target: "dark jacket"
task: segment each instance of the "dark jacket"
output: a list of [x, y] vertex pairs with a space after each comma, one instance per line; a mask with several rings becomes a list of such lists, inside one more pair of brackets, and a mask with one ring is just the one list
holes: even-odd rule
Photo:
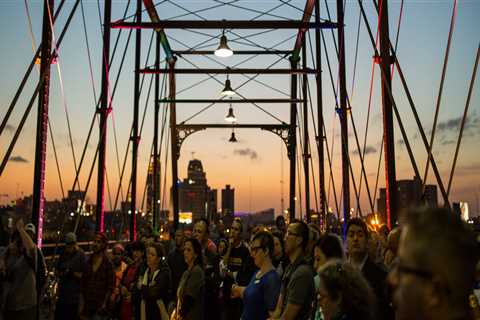
[[387, 297], [387, 285], [386, 281], [387, 273], [385, 269], [380, 265], [373, 262], [370, 257], [368, 257], [362, 269], [362, 273], [365, 278], [374, 291], [376, 297], [378, 308], [378, 319], [382, 319], [389, 320], [394, 319], [394, 315], [393, 310], [390, 303], [391, 301]]
[[[167, 263], [162, 261], [157, 273], [147, 274], [148, 282], [148, 286], [142, 283], [141, 294], [141, 298], [145, 303], [146, 319], [158, 319], [158, 315], [161, 313], [158, 307], [157, 300], [162, 300], [165, 306], [168, 307], [171, 289], [171, 273]], [[145, 274], [140, 277], [140, 281], [143, 281]], [[145, 272], [151, 272], [148, 268]]]

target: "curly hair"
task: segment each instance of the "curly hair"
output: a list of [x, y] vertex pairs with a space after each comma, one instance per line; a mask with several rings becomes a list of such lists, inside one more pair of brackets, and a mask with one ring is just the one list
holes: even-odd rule
[[324, 265], [319, 272], [320, 279], [329, 296], [333, 299], [341, 299], [340, 306], [340, 312], [349, 318], [361, 320], [368, 320], [375, 319], [375, 315], [376, 305], [375, 296], [370, 286], [360, 272], [347, 262], [339, 260], [331, 260]]

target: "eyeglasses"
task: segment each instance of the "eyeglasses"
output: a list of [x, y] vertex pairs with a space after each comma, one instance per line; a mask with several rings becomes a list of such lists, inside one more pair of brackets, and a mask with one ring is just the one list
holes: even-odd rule
[[232, 227], [231, 229], [236, 231], [240, 231], [240, 228]]
[[401, 274], [410, 274], [427, 280], [431, 280], [433, 276], [433, 273], [427, 270], [422, 269], [410, 266], [408, 266], [401, 262], [398, 262], [393, 265], [392, 272], [396, 272], [400, 275]]

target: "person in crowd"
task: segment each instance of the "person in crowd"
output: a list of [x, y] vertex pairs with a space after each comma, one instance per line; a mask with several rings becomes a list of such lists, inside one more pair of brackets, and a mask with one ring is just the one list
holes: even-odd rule
[[398, 320], [411, 319], [424, 320], [429, 319], [442, 320], [471, 319], [468, 296], [472, 291], [475, 280], [475, 269], [479, 256], [477, 243], [473, 233], [458, 215], [447, 209], [424, 208], [416, 210], [408, 210], [401, 219], [402, 227], [398, 252], [398, 261], [390, 273], [388, 279], [394, 291], [393, 298], [396, 311], [394, 316]]
[[80, 300], [82, 276], [86, 268], [86, 260], [85, 255], [82, 249], [78, 247], [76, 235], [70, 232], [65, 235], [65, 248], [63, 252], [60, 256], [56, 266], [56, 272], [58, 279], [57, 299], [55, 311], [55, 320], [71, 319], [74, 320], [78, 319], [79, 306]]
[[282, 280], [282, 287], [275, 311], [270, 318], [275, 319], [282, 319], [291, 320], [296, 319], [303, 320], [309, 318], [314, 295], [314, 290], [313, 271], [311, 265], [308, 264], [305, 258], [306, 250], [309, 237], [309, 228], [304, 222], [296, 220], [292, 222], [288, 227], [285, 236], [285, 252], [291, 262], [285, 271]]
[[313, 255], [314, 247], [318, 240], [320, 235], [320, 231], [316, 225], [312, 223], [310, 223], [309, 225], [308, 223], [309, 231], [309, 239], [306, 251], [307, 256], [308, 254], [309, 259], [313, 266]]
[[272, 262], [279, 276], [282, 277], [285, 269], [288, 264], [288, 259], [285, 255], [284, 250], [284, 237], [281, 232], [277, 231], [273, 231], [272, 234], [274, 241], [274, 250], [272, 258]]
[[252, 277], [247, 287], [234, 284], [231, 293], [232, 297], [238, 297], [243, 299], [243, 308], [240, 320], [264, 320], [270, 317], [275, 309], [281, 286], [281, 280], [276, 271], [273, 265], [272, 260], [274, 248], [274, 238], [268, 231], [260, 231], [254, 237], [250, 248], [251, 254], [258, 271]]
[[146, 267], [144, 263], [145, 253], [145, 247], [143, 243], [139, 241], [135, 241], [130, 246], [131, 256], [130, 263], [123, 274], [121, 282], [120, 291], [121, 296], [120, 305], [119, 320], [125, 320], [140, 319], [140, 310], [141, 296], [140, 292], [136, 286], [140, 275], [144, 274]]
[[225, 239], [221, 239], [218, 244], [217, 247], [217, 254], [219, 257], [219, 258], [223, 260], [223, 258], [227, 252], [229, 245], [228, 246], [228, 241]]
[[91, 247], [92, 254], [87, 261], [87, 266], [82, 278], [82, 286], [81, 290], [82, 294], [82, 301], [80, 309], [80, 317], [85, 320], [99, 318], [107, 316], [107, 308], [108, 302], [113, 291], [114, 283], [114, 275], [112, 265], [106, 254], [106, 251], [108, 242], [104, 233], [100, 232], [96, 233], [94, 241]]
[[[36, 276], [37, 301], [37, 305], [40, 305], [40, 300], [43, 295], [46, 286], [47, 280], [47, 268], [45, 259], [41, 249], [36, 246], [36, 252], [37, 259], [36, 263], [37, 267]], [[36, 228], [33, 223], [29, 223], [25, 226], [25, 230], [34, 243], [36, 240]]]
[[383, 257], [382, 253], [383, 253], [382, 247], [380, 241], [378, 232], [372, 229], [369, 229], [368, 231], [367, 246], [368, 254], [371, 261], [378, 265], [382, 265], [383, 263]]
[[147, 256], [146, 254], [147, 268], [142, 276], [139, 277], [138, 286], [141, 292], [140, 316], [140, 320], [168, 320], [169, 318], [167, 308], [169, 302], [171, 286], [171, 273], [165, 258], [164, 249], [162, 245], [158, 243], [154, 243], [147, 247]]
[[278, 231], [284, 236], [286, 232], [287, 228], [286, 224], [285, 219], [282, 215], [278, 216], [277, 216], [275, 220], [275, 225]]
[[112, 248], [111, 255], [111, 259], [114, 275], [114, 286], [113, 291], [110, 297], [107, 307], [109, 313], [116, 318], [118, 318], [120, 309], [121, 291], [121, 283], [123, 276], [124, 271], [125, 271], [127, 266], [123, 259], [125, 252], [124, 248], [121, 244], [117, 244]]
[[216, 254], [217, 250], [215, 243], [209, 238], [209, 224], [207, 220], [205, 219], [200, 219], [196, 224], [195, 222], [193, 233], [194, 237], [201, 243], [202, 247], [202, 248], [207, 250], [211, 253]]
[[[324, 265], [329, 261], [334, 259], [339, 260], [345, 260], [345, 255], [341, 240], [336, 234], [326, 233], [321, 236], [315, 245], [313, 258], [314, 260], [314, 270], [317, 272], [314, 278], [315, 288], [317, 296], [320, 288], [320, 277], [318, 273], [322, 267]], [[313, 311], [315, 314], [319, 311], [317, 307], [318, 301], [317, 298], [314, 302]]]
[[214, 243], [218, 246], [220, 242], [220, 241], [228, 239], [225, 233], [225, 225], [223, 220], [219, 218], [215, 225], [215, 231], [213, 235], [212, 236]]
[[369, 235], [366, 223], [362, 220], [358, 218], [353, 218], [348, 221], [346, 229], [346, 236], [348, 251], [348, 259], [351, 264], [361, 272], [374, 291], [378, 304], [379, 310], [378, 314], [381, 319], [393, 319], [393, 311], [391, 307], [389, 299], [387, 297], [387, 288], [386, 279], [387, 273], [383, 267], [383, 266], [376, 264], [368, 254], [368, 243]]
[[204, 264], [205, 286], [205, 305], [206, 303], [205, 314], [209, 320], [214, 320], [219, 319], [220, 315], [219, 304], [219, 291], [220, 283], [219, 258], [216, 252], [217, 252], [216, 246], [213, 241], [209, 237], [209, 222], [205, 219], [201, 219], [194, 224], [193, 236], [201, 243]]
[[184, 252], [185, 261], [187, 265], [187, 269], [182, 276], [177, 292], [177, 303], [176, 308], [171, 317], [172, 320], [204, 320], [204, 311], [205, 305], [204, 301], [205, 297], [205, 275], [203, 269], [204, 262], [203, 261], [202, 247], [199, 241], [194, 238], [190, 238], [185, 241]]
[[[320, 275], [320, 287], [317, 295], [318, 305], [321, 309], [324, 320], [372, 320], [377, 318], [374, 312], [377, 308], [375, 306], [375, 297], [371, 288], [360, 272], [350, 264], [345, 261], [333, 259], [329, 261], [320, 268], [319, 277]], [[314, 319], [319, 319], [318, 314]]]
[[242, 239], [243, 226], [240, 219], [235, 219], [232, 223], [229, 240], [228, 249], [221, 262], [224, 267], [223, 275], [223, 296], [225, 304], [225, 309], [226, 319], [239, 319], [242, 313], [242, 302], [240, 298], [231, 296], [230, 291], [233, 284], [245, 287], [247, 286], [254, 272], [254, 264], [248, 248]]
[[327, 233], [320, 236], [314, 247], [314, 269], [318, 272], [320, 268], [327, 262], [332, 259], [345, 260], [345, 254], [341, 240], [336, 234], [331, 233]]
[[176, 293], [181, 278], [183, 274], [187, 269], [187, 266], [184, 257], [184, 252], [185, 234], [184, 229], [178, 228], [175, 233], [175, 248], [169, 253], [168, 258], [168, 264], [170, 268], [172, 275], [172, 294], [175, 295], [171, 298], [175, 298]]
[[389, 234], [387, 238], [387, 243], [386, 248], [384, 254], [384, 264], [389, 270], [392, 267], [396, 259], [397, 255], [400, 237], [401, 232], [399, 228], [394, 228]]
[[25, 230], [23, 220], [19, 218], [15, 225], [16, 230], [13, 232], [11, 241], [4, 253], [0, 258], [0, 273], [3, 284], [2, 296], [3, 319], [15, 319], [35, 320], [37, 317], [37, 289], [35, 273], [37, 269], [37, 248], [31, 238]]

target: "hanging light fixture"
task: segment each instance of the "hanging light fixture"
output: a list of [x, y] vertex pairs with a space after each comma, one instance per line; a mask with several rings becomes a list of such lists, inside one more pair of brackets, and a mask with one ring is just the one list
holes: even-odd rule
[[219, 57], [229, 57], [233, 55], [233, 51], [229, 48], [227, 42], [227, 38], [224, 33], [224, 29], [222, 32], [222, 37], [221, 35], [219, 47], [215, 50], [214, 54]]
[[229, 140], [229, 142], [236, 143], [234, 142], [238, 142], [238, 140], [236, 139], [233, 127], [232, 126], [232, 131], [231, 136]]
[[235, 94], [235, 91], [232, 89], [230, 79], [229, 81], [229, 77], [227, 74], [227, 80], [226, 78], [225, 86], [224, 88], [220, 94], [223, 96], [231, 96]]
[[232, 123], [236, 121], [237, 120], [235, 116], [234, 116], [232, 104], [230, 102], [230, 106], [228, 112], [228, 113], [225, 119], [227, 122], [231, 122]]

